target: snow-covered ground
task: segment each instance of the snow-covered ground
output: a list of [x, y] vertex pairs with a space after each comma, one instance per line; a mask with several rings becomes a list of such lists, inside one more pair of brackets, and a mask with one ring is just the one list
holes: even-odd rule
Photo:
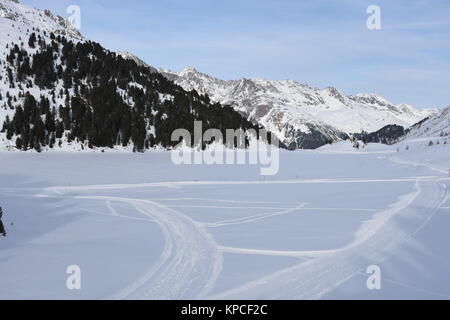
[[[408, 298], [450, 298], [450, 232], [450, 203], [449, 194], [450, 146], [440, 137], [440, 145], [426, 146], [429, 139], [403, 142], [397, 146], [370, 145], [358, 151], [345, 142], [312, 151], [280, 152], [280, 172], [274, 177], [261, 177], [258, 166], [174, 166], [168, 152], [152, 152], [144, 154], [114, 153], [0, 153], [0, 203], [5, 213], [3, 219], [9, 236], [0, 238], [0, 299], [181, 299], [190, 298], [225, 299]], [[382, 273], [382, 289], [371, 291], [366, 288], [367, 268], [371, 265], [380, 265]], [[77, 264], [81, 269], [81, 290], [68, 290], [66, 268]]]

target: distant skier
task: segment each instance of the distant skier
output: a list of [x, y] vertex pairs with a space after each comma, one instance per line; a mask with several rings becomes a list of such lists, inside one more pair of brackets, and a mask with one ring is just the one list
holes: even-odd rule
[[0, 208], [0, 234], [4, 236], [5, 237], [6, 237], [6, 233], [2, 220], [3, 211], [1, 207]]

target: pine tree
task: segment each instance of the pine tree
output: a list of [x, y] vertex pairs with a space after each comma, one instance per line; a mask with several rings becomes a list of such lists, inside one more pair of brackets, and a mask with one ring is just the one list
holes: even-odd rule
[[33, 32], [30, 36], [28, 44], [30, 48], [35, 48], [36, 38], [36, 34], [34, 33]]
[[19, 137], [17, 137], [16, 142], [16, 148], [20, 150], [24, 149], [23, 148], [23, 142], [21, 138]]

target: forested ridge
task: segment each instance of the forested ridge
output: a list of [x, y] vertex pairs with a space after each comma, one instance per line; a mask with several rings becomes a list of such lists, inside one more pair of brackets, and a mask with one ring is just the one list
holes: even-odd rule
[[[15, 141], [16, 148], [23, 150], [35, 149], [40, 152], [43, 147], [55, 148], [65, 143], [78, 143], [83, 147], [94, 148], [98, 147], [109, 148], [116, 146], [132, 146], [134, 151], [141, 152], [156, 146], [168, 148], [179, 143], [171, 141], [171, 134], [175, 129], [182, 128], [189, 130], [193, 134], [194, 120], [203, 121], [203, 129], [216, 128], [222, 131], [224, 135], [226, 129], [259, 129], [256, 125], [248, 121], [231, 107], [212, 103], [207, 95], [200, 95], [195, 91], [187, 92], [163, 76], [103, 48], [97, 43], [89, 41], [75, 43], [60, 36], [50, 35], [50, 42], [32, 32], [26, 44], [11, 44], [9, 53], [1, 64], [4, 69], [9, 90], [0, 93], [0, 108], [15, 110], [12, 117], [7, 117], [1, 128], [8, 140]], [[9, 91], [18, 92], [18, 96], [12, 96]], [[18, 106], [13, 103], [18, 100], [23, 102]]]

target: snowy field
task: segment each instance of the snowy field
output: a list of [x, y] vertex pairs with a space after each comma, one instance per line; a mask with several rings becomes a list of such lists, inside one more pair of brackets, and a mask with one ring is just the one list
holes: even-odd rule
[[[356, 151], [344, 142], [315, 151], [281, 152], [280, 171], [277, 176], [261, 177], [258, 166], [174, 166], [168, 152], [152, 152], [144, 154], [114, 153], [0, 153], [0, 203], [5, 213], [3, 219], [9, 236], [0, 238], [0, 299], [355, 299], [385, 299], [398, 298], [450, 299], [450, 201], [448, 196], [450, 160], [450, 145], [425, 146], [426, 142], [418, 140], [395, 146], [369, 145], [365, 150]], [[382, 273], [382, 290], [368, 290], [366, 269], [369, 265], [379, 265]], [[72, 265], [81, 266], [82, 290], [68, 290], [66, 268]]]

